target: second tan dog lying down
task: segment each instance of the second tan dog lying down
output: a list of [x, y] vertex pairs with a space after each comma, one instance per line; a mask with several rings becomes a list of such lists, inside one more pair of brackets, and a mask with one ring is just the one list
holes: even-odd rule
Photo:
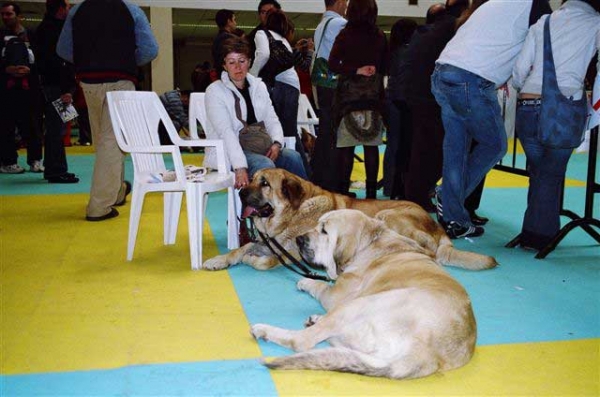
[[[300, 251], [308, 260], [325, 267], [330, 278], [338, 280], [334, 284], [303, 278], [296, 286], [320, 301], [327, 314], [311, 316], [304, 330], [288, 330], [264, 324], [255, 324], [251, 330], [253, 337], [270, 341], [300, 352], [289, 356], [277, 358], [264, 364], [273, 369], [312, 369], [348, 372], [399, 379], [424, 377], [439, 371], [445, 371], [464, 366], [473, 356], [476, 339], [476, 324], [469, 297], [464, 289], [414, 241], [400, 235], [386, 227], [382, 221], [371, 218], [356, 210], [337, 210], [322, 216], [316, 228], [297, 239]], [[332, 347], [315, 349], [316, 344], [327, 340]]]
[[[258, 170], [249, 186], [239, 192], [244, 209], [244, 215], [252, 217], [258, 230], [274, 238], [287, 250], [298, 259], [296, 237], [305, 233], [315, 227], [320, 217], [327, 212], [339, 209], [356, 209], [370, 216], [379, 215], [392, 229], [415, 240], [427, 249], [428, 254], [443, 264], [474, 270], [490, 269], [498, 265], [493, 257], [455, 249], [441, 226], [431, 218], [425, 210], [415, 203], [407, 201], [385, 200], [369, 200], [353, 199], [347, 196], [327, 191], [297, 176], [279, 168]], [[250, 243], [224, 254], [209, 259], [203, 264], [203, 268], [209, 270], [220, 270], [239, 263], [245, 263], [259, 270], [267, 270], [278, 265], [279, 261], [262, 242]]]

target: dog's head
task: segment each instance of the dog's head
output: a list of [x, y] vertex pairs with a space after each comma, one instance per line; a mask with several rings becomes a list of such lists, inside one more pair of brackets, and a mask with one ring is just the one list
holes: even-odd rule
[[279, 168], [262, 169], [255, 173], [251, 182], [246, 188], [241, 189], [239, 193], [243, 209], [242, 218], [251, 217], [270, 218], [276, 213], [281, 214], [284, 210], [298, 209], [305, 197], [306, 193], [305, 189], [310, 183], [289, 172]]
[[323, 267], [331, 279], [336, 279], [353, 259], [374, 242], [386, 228], [384, 222], [369, 217], [358, 210], [343, 209], [329, 212], [320, 217], [318, 224], [313, 230], [296, 238], [300, 252], [307, 261]]

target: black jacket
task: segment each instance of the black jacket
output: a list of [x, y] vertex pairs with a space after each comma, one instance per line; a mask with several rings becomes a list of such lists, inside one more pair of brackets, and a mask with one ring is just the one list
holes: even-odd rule
[[33, 42], [33, 48], [39, 73], [41, 77], [42, 86], [61, 86], [61, 93], [75, 93], [76, 84], [74, 70], [73, 66], [69, 64], [57, 55], [56, 50], [56, 45], [65, 21], [46, 15], [38, 27], [35, 34]]

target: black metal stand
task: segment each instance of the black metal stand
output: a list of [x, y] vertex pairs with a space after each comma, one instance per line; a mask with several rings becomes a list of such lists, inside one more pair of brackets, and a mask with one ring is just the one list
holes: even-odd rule
[[[561, 215], [569, 216], [572, 220], [560, 229], [558, 233], [553, 238], [550, 243], [536, 254], [535, 258], [542, 259], [555, 249], [562, 240], [569, 232], [577, 227], [581, 227], [585, 231], [600, 244], [600, 234], [591, 227], [594, 226], [600, 229], [600, 220], [593, 217], [594, 195], [600, 192], [600, 184], [596, 182], [596, 169], [598, 146], [598, 141], [599, 127], [597, 126], [590, 131], [590, 143], [587, 174], [584, 217], [581, 217], [572, 211], [562, 208]], [[520, 240], [520, 234], [505, 246], [511, 248], [518, 245]], [[561, 197], [561, 203], [563, 202]]]

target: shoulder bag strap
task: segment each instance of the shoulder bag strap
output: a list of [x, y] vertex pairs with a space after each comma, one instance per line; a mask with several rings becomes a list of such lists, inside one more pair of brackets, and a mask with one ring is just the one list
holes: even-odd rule
[[334, 18], [329, 18], [324, 26], [321, 38], [320, 39], [317, 48], [314, 53], [312, 59], [310, 69], [312, 71], [314, 64], [315, 61], [318, 56], [318, 53], [322, 42], [325, 35], [326, 30], [328, 25]]
[[248, 126], [247, 122], [242, 119], [241, 115], [241, 111], [240, 100], [236, 94], [232, 91], [231, 92], [235, 99], [235, 106], [236, 116], [238, 119], [243, 125], [243, 129], [244, 129]]
[[556, 72], [555, 67], [552, 50], [549, 21], [550, 23], [550, 15], [548, 15], [544, 24], [544, 56], [543, 67], [542, 98], [544, 89], [545, 88], [549, 89], [547, 90], [558, 91], [559, 90], [556, 76]]

